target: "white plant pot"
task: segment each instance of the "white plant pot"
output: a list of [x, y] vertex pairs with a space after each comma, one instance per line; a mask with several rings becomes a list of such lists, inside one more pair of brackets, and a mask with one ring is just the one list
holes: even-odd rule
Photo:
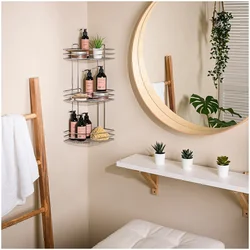
[[101, 59], [103, 56], [103, 49], [101, 48], [93, 48], [93, 58], [97, 59]]
[[193, 158], [191, 159], [183, 159], [182, 157], [182, 168], [185, 170], [191, 170], [192, 168], [193, 162]]
[[165, 165], [165, 153], [163, 154], [156, 154], [155, 152], [154, 156], [155, 160], [155, 164], [159, 166]]
[[228, 176], [229, 170], [229, 165], [224, 166], [220, 165], [217, 165], [218, 172], [218, 176], [222, 178], [226, 178]]

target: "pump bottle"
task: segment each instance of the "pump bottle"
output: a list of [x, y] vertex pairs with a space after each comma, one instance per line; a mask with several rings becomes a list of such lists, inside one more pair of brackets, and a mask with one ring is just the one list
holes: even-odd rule
[[76, 137], [76, 125], [78, 120], [77, 119], [76, 114], [75, 112], [77, 111], [72, 110], [74, 111], [70, 111], [71, 115], [70, 114], [69, 127], [69, 138], [71, 139], [75, 139]]
[[83, 113], [85, 114], [84, 119], [84, 120], [86, 124], [86, 137], [89, 138], [90, 138], [90, 134], [92, 130], [92, 122], [90, 121], [88, 113], [86, 112], [87, 113]]
[[82, 36], [81, 43], [81, 48], [82, 50], [86, 50], [87, 53], [87, 57], [89, 57], [89, 38], [87, 33], [87, 29], [84, 29]]
[[104, 72], [103, 66], [97, 66], [100, 68], [98, 73], [96, 77], [96, 91], [106, 91], [107, 89], [107, 77]]
[[87, 75], [85, 81], [85, 91], [89, 98], [90, 97], [91, 99], [93, 92], [94, 86], [93, 86], [94, 84], [92, 75], [91, 70], [87, 69], [88, 73], [87, 71]]
[[76, 125], [77, 139], [77, 140], [81, 141], [85, 141], [86, 139], [86, 124], [82, 116], [82, 114], [81, 114], [79, 119]]

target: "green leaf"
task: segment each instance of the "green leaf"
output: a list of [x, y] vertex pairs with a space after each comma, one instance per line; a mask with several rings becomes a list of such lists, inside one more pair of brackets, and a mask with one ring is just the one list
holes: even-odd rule
[[243, 117], [238, 113], [235, 112], [232, 108], [228, 108], [224, 109], [223, 107], [219, 107], [220, 110], [224, 112], [229, 112], [233, 117], [235, 115], [241, 118]]
[[214, 128], [220, 128], [232, 126], [237, 124], [234, 120], [228, 121], [229, 122], [218, 120], [220, 119], [210, 117], [208, 118], [209, 124], [210, 126]]
[[214, 113], [216, 113], [219, 107], [218, 102], [218, 101], [211, 96], [207, 96], [206, 99], [203, 98], [196, 94], [192, 94], [190, 100], [190, 104], [192, 104], [198, 113], [202, 114], [207, 115]]

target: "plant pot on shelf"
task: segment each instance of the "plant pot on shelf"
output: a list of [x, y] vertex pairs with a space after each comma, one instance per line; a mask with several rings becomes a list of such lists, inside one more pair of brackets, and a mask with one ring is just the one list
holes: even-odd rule
[[218, 176], [222, 178], [226, 178], [228, 175], [229, 170], [229, 166], [230, 162], [227, 156], [218, 156], [217, 158], [217, 162]]
[[155, 153], [154, 155], [155, 163], [156, 165], [160, 166], [165, 165], [165, 153], [159, 154]]
[[101, 48], [93, 48], [93, 58], [96, 59], [101, 59], [103, 56], [103, 49]]
[[193, 158], [191, 159], [183, 159], [182, 157], [182, 168], [185, 170], [191, 170], [193, 165]]
[[222, 178], [226, 178], [228, 176], [229, 170], [229, 165], [217, 165], [218, 172], [218, 176]]

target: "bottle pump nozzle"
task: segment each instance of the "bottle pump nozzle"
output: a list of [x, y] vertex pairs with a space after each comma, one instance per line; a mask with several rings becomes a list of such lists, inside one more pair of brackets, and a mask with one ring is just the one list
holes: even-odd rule
[[85, 116], [85, 118], [89, 118], [88, 112], [83, 112], [83, 113]]
[[98, 66], [99, 68], [99, 72], [102, 73], [104, 72], [103, 66]]

